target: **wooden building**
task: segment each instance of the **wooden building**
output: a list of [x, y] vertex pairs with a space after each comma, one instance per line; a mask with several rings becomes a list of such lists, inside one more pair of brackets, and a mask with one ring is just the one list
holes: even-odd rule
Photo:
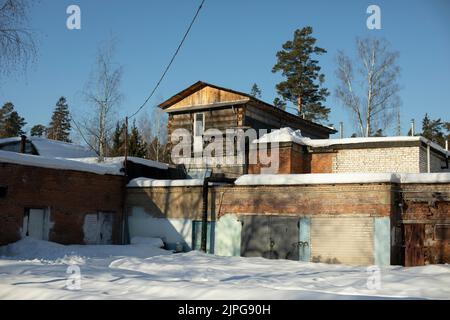
[[[190, 132], [192, 136], [192, 154], [197, 154], [202, 151], [206, 143], [204, 133], [207, 129], [217, 129], [223, 131], [230, 129], [234, 130], [261, 129], [269, 130], [289, 127], [300, 130], [305, 137], [326, 139], [331, 134], [336, 133], [336, 130], [301, 118], [260, 100], [248, 94], [199, 81], [175, 95], [158, 106], [169, 114], [168, 128], [169, 140], [176, 129], [184, 129]], [[218, 164], [213, 166], [213, 174], [233, 178], [248, 172], [247, 165]], [[194, 168], [206, 168], [203, 163], [185, 161], [188, 170]], [[245, 151], [248, 152], [248, 146]]]

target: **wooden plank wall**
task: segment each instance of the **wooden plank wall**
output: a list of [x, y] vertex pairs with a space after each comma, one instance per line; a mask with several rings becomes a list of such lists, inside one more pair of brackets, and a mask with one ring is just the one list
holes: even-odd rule
[[175, 111], [180, 108], [183, 108], [189, 106], [205, 105], [224, 102], [237, 101], [248, 99], [247, 97], [234, 93], [226, 91], [221, 90], [207, 86], [192, 94], [178, 102], [166, 109], [167, 112]]

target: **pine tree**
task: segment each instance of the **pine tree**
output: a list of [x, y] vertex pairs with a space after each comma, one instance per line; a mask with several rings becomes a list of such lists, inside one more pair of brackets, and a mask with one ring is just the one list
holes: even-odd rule
[[14, 110], [14, 106], [11, 102], [7, 102], [0, 110], [0, 138], [13, 137], [18, 137], [26, 133], [22, 130], [26, 123], [24, 118], [19, 116], [19, 114]]
[[287, 79], [276, 85], [277, 93], [286, 101], [290, 101], [297, 106], [299, 115], [309, 120], [321, 122], [328, 120], [328, 116], [330, 109], [323, 105], [329, 93], [327, 89], [322, 86], [325, 80], [324, 74], [320, 73], [321, 68], [313, 56], [317, 55], [321, 55], [327, 52], [325, 49], [315, 46], [316, 39], [310, 35], [314, 32], [311, 27], [305, 27], [294, 32], [294, 39], [283, 44], [282, 49], [276, 55], [277, 61], [272, 70], [273, 73], [280, 72]]
[[0, 134], [2, 133], [5, 123], [6, 120], [11, 114], [14, 110], [14, 105], [10, 102], [6, 102], [0, 109]]
[[31, 136], [35, 136], [40, 137], [44, 136], [46, 133], [47, 128], [43, 125], [39, 124], [32, 127], [30, 132]]
[[445, 135], [444, 130], [450, 133], [446, 129], [447, 123], [445, 123], [439, 118], [435, 120], [431, 120], [428, 116], [426, 113], [422, 122], [422, 131], [421, 135], [426, 138], [442, 146], [445, 146], [445, 140], [449, 137]]
[[262, 95], [262, 93], [260, 89], [256, 83], [254, 83], [251, 89], [250, 94], [252, 96], [256, 98], [260, 99]]
[[119, 156], [124, 156], [125, 154], [125, 124], [120, 125], [118, 121], [116, 124], [115, 132], [114, 130], [112, 142], [113, 143], [112, 148], [110, 152], [110, 155], [114, 157]]
[[147, 145], [143, 140], [141, 135], [136, 125], [135, 121], [134, 120], [132, 127], [129, 140], [128, 153], [129, 156], [142, 157], [142, 158], [146, 156], [147, 149]]
[[71, 125], [70, 123], [71, 119], [68, 105], [66, 101], [65, 97], [61, 97], [56, 104], [47, 132], [47, 136], [49, 139], [62, 141], [67, 142], [72, 142], [69, 138], [70, 135]]
[[277, 108], [284, 110], [286, 110], [287, 105], [286, 105], [285, 101], [284, 101], [281, 99], [277, 97], [273, 100], [273, 105]]

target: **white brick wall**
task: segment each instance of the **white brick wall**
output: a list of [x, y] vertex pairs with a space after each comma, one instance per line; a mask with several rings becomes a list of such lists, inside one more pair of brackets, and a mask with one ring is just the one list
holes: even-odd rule
[[[427, 172], [427, 153], [426, 148], [416, 146], [414, 147], [371, 148], [361, 149], [345, 149], [339, 150], [333, 160], [333, 172], [339, 173], [346, 172], [388, 172], [411, 173], [422, 173]], [[431, 152], [431, 172], [450, 172], [450, 169], [440, 169], [445, 163], [443, 158], [438, 157], [435, 153]]]
[[420, 172], [419, 159], [420, 156], [419, 147], [396, 147], [394, 148], [383, 148], [349, 149], [338, 150], [338, 152], [333, 160], [333, 172], [339, 173], [342, 172], [393, 172], [416, 173]]

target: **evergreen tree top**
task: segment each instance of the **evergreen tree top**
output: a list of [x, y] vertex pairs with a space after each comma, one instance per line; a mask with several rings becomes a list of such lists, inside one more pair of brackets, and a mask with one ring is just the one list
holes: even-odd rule
[[322, 55], [328, 51], [320, 47], [316, 46], [316, 39], [312, 36], [313, 28], [308, 26], [295, 31], [293, 40], [289, 40], [282, 45], [282, 50], [276, 53], [277, 61], [272, 70], [272, 73], [281, 72], [285, 80], [276, 85], [277, 92], [284, 100], [292, 102], [296, 106], [300, 104], [299, 111], [306, 119], [319, 122], [328, 120], [328, 116], [330, 109], [323, 105], [329, 93], [327, 89], [323, 87], [325, 79], [325, 75], [319, 72], [322, 70], [314, 56]]

